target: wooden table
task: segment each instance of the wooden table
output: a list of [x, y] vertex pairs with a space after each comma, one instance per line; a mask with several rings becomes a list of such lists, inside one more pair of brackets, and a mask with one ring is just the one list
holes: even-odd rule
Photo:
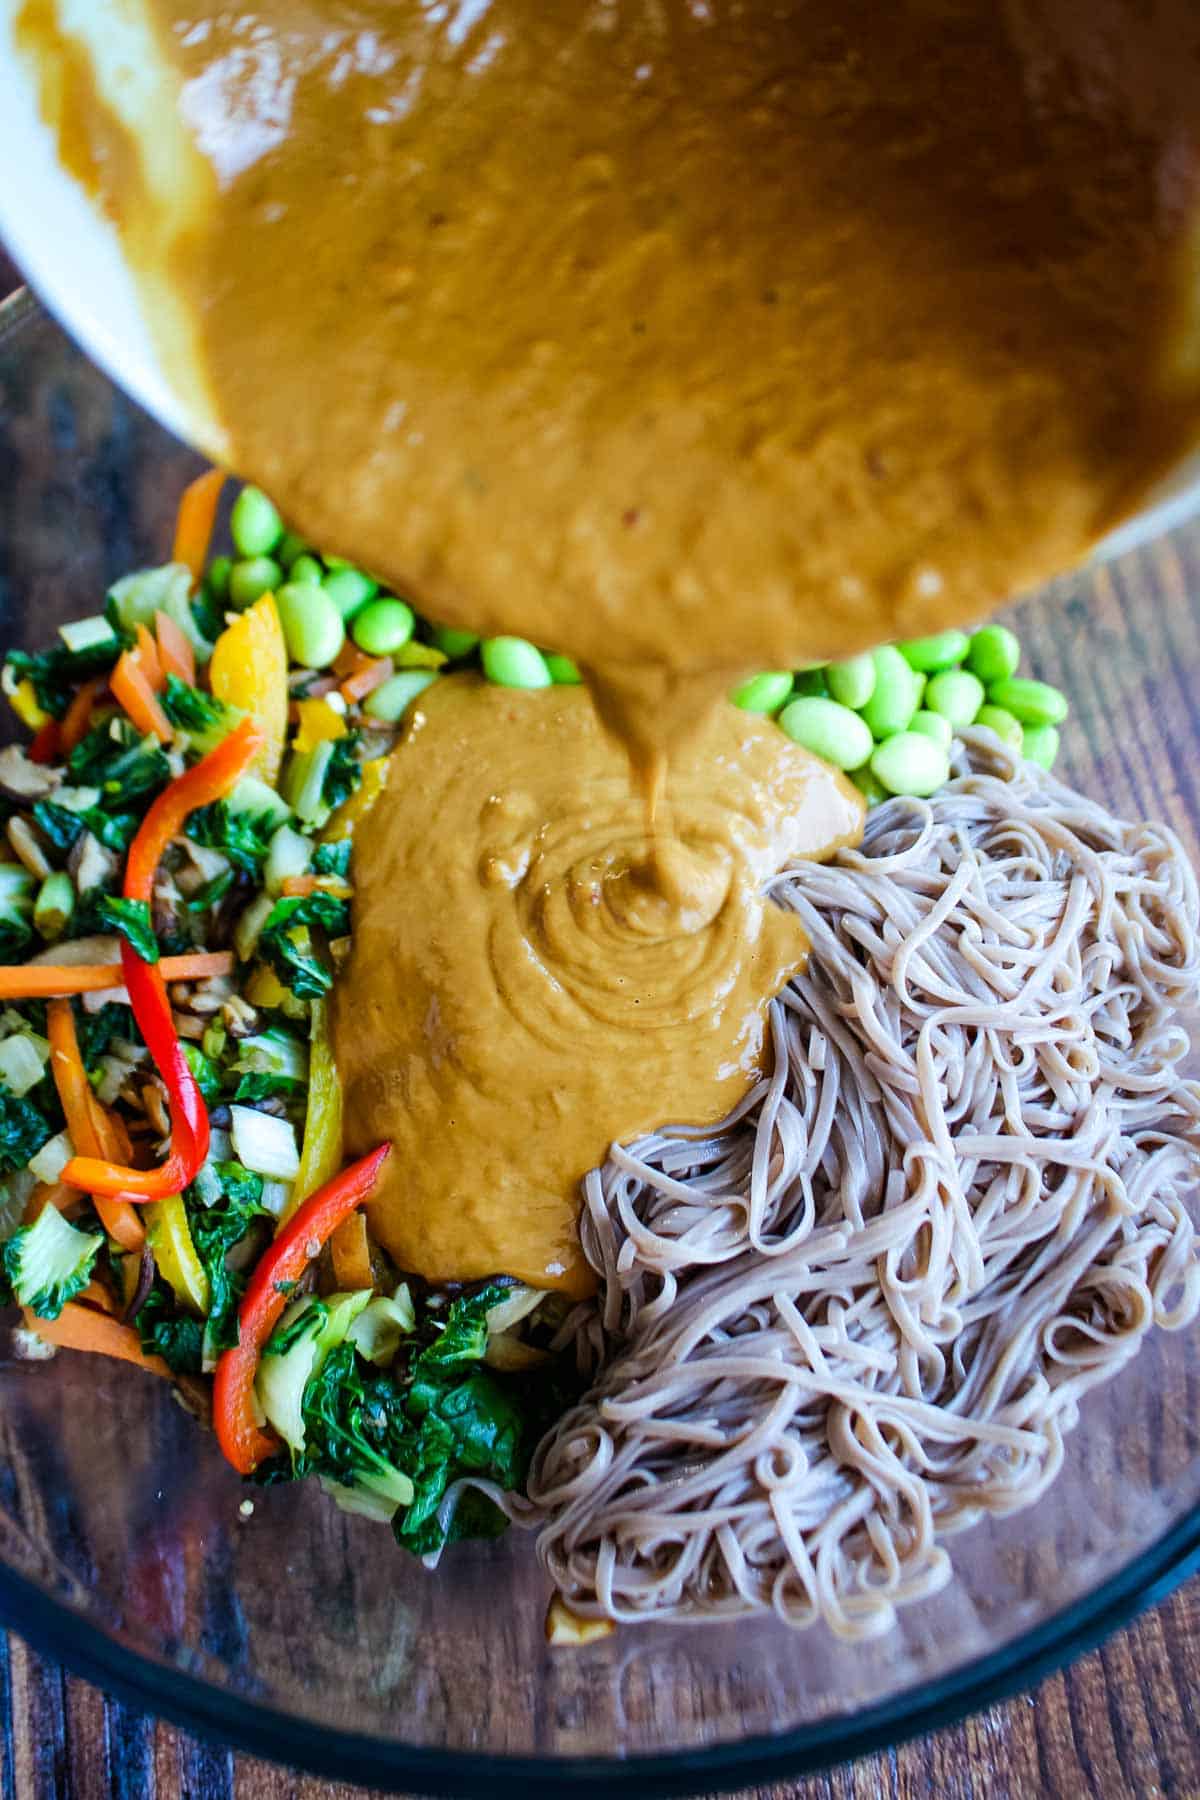
[[[916, 1795], [972, 1800], [1025, 1800], [1025, 1796], [1133, 1796], [1200, 1797], [1200, 1578], [1195, 1578], [1166, 1603], [1066, 1672], [1045, 1680], [1037, 1689], [930, 1738], [799, 1783], [746, 1791], [738, 1800], [877, 1800], [903, 1800]], [[200, 1742], [174, 1727], [138, 1714], [36, 1656], [19, 1638], [0, 1639], [0, 1800], [338, 1800], [362, 1791], [309, 1778]], [[0, 251], [0, 295], [16, 283]]]

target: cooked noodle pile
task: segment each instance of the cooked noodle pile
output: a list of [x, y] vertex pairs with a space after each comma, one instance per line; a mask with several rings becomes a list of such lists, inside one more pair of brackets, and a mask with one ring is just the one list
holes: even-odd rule
[[1164, 826], [1127, 824], [983, 738], [973, 737], [950, 786], [930, 802], [893, 801], [871, 813], [862, 849], [785, 873], [774, 891], [801, 915], [813, 943], [809, 967], [773, 1004], [774, 1073], [715, 1131], [664, 1130], [613, 1156], [586, 1181], [582, 1241], [603, 1283], [598, 1307], [578, 1309], [567, 1329], [595, 1386], [541, 1444], [528, 1492], [542, 1513], [541, 1558], [577, 1612], [712, 1620], [770, 1607], [796, 1627], [821, 1619], [851, 1637], [887, 1629], [898, 1603], [936, 1590], [951, 1573], [942, 1534], [1033, 1502], [1056, 1474], [1082, 1393], [1118, 1370], [1153, 1325], [1186, 1325], [1200, 1303], [1200, 1263], [1184, 1198], [1200, 1172], [1200, 1090], [1177, 1073], [1189, 1039], [1177, 1011], [1194, 1006], [1200, 981], [1196, 884], [1179, 843]]

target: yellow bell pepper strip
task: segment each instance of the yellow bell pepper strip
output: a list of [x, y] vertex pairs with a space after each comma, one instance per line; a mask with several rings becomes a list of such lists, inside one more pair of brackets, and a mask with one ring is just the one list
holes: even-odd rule
[[255, 1414], [253, 1386], [262, 1350], [288, 1303], [293, 1288], [339, 1226], [369, 1195], [391, 1147], [387, 1142], [343, 1170], [306, 1200], [261, 1256], [251, 1276], [238, 1312], [238, 1342], [220, 1356], [213, 1380], [213, 1422], [219, 1444], [228, 1461], [241, 1474], [248, 1475], [278, 1448], [278, 1440], [260, 1427]]
[[336, 842], [352, 837], [357, 826], [372, 810], [387, 782], [390, 758], [382, 757], [363, 763], [360, 786], [336, 811], [321, 835], [321, 842]]
[[280, 1230], [309, 1196], [331, 1178], [342, 1160], [342, 1093], [333, 1052], [327, 1001], [315, 998], [311, 1003], [308, 1099], [299, 1168], [288, 1205], [280, 1220]]
[[200, 1317], [208, 1316], [211, 1300], [209, 1279], [196, 1251], [188, 1222], [185, 1204], [180, 1195], [174, 1195], [147, 1207], [147, 1240], [159, 1271], [181, 1304]]
[[303, 753], [310, 751], [323, 741], [334, 741], [348, 733], [344, 718], [323, 699], [303, 699], [296, 704], [296, 711], [298, 723], [292, 746], [294, 752]]
[[268, 592], [223, 630], [216, 643], [208, 670], [212, 695], [256, 719], [262, 738], [261, 748], [249, 771], [272, 785], [276, 784], [283, 755], [288, 719], [288, 653], [274, 598]]
[[[138, 1201], [159, 1200], [179, 1193], [190, 1184], [208, 1152], [209, 1134], [208, 1112], [175, 1030], [161, 965], [144, 962], [125, 939], [121, 945], [121, 965], [134, 1016], [167, 1092], [171, 1121], [171, 1148], [165, 1162], [153, 1170], [136, 1170], [108, 1160], [75, 1155], [63, 1171], [61, 1179], [90, 1193]], [[150, 903], [159, 862], [169, 842], [180, 832], [193, 809], [227, 795], [261, 747], [261, 735], [254, 721], [245, 718], [214, 750], [170, 784], [150, 807], [128, 851], [123, 888], [125, 898]]]
[[215, 523], [217, 508], [225, 477], [219, 469], [211, 468], [196, 478], [185, 489], [178, 506], [172, 561], [186, 565], [191, 573], [194, 587], [201, 580]]
[[26, 677], [19, 682], [9, 696], [11, 706], [23, 723], [33, 732], [40, 730], [50, 719], [51, 715], [43, 709], [38, 701], [32, 680]]

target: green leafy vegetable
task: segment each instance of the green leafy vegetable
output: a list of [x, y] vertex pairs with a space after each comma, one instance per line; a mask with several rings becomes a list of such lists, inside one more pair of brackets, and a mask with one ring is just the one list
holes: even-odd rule
[[286, 1099], [302, 1096], [306, 1091], [306, 1083], [286, 1076], [277, 1075], [266, 1071], [252, 1071], [240, 1076], [233, 1098], [236, 1103], [253, 1104], [265, 1099], [276, 1097]]
[[221, 1073], [215, 1062], [207, 1056], [199, 1045], [189, 1040], [182, 1043], [183, 1052], [205, 1102], [211, 1105], [216, 1103], [220, 1096], [222, 1084]]
[[0, 961], [17, 961], [33, 937], [33, 916], [35, 900], [35, 878], [20, 864], [1, 863], [0, 868]]
[[160, 790], [170, 780], [170, 767], [165, 753], [153, 738], [142, 739], [129, 721], [117, 718], [95, 726], [73, 750], [68, 759], [68, 769], [73, 781], [79, 785], [100, 788], [102, 808], [108, 812], [123, 809], [132, 801]]
[[143, 961], [155, 964], [159, 958], [159, 949], [148, 902], [109, 895], [100, 895], [95, 902], [94, 913], [99, 922], [120, 934]]
[[332, 986], [332, 973], [314, 945], [310, 928], [316, 926], [331, 936], [342, 936], [350, 930], [350, 913], [347, 901], [320, 891], [301, 897], [286, 897], [276, 902], [258, 939], [258, 952], [270, 965], [281, 983], [300, 999], [321, 997]]
[[15, 1299], [43, 1319], [57, 1319], [65, 1304], [87, 1285], [98, 1253], [104, 1242], [103, 1233], [83, 1233], [66, 1221], [56, 1207], [47, 1204], [32, 1224], [15, 1232], [0, 1253]]
[[72, 651], [62, 643], [36, 654], [14, 649], [8, 653], [7, 662], [19, 678], [28, 677], [31, 681], [39, 704], [55, 718], [61, 718], [67, 710], [76, 685], [113, 667], [125, 643], [117, 634], [109, 639]]
[[340, 877], [344, 879], [348, 878], [353, 843], [348, 838], [339, 841], [321, 844], [316, 849], [312, 859], [312, 872], [317, 875]]
[[235, 866], [253, 876], [258, 874], [267, 855], [270, 839], [277, 827], [278, 820], [269, 812], [257, 814], [231, 809], [227, 801], [218, 801], [197, 809], [188, 820], [187, 834], [195, 843], [224, 852]]
[[187, 733], [194, 749], [205, 754], [215, 748], [236, 725], [243, 715], [240, 711], [186, 683], [174, 674], [168, 674], [161, 702], [170, 722]]
[[198, 1197], [195, 1184], [185, 1195], [189, 1228], [195, 1248], [209, 1280], [211, 1299], [207, 1336], [211, 1347], [221, 1350], [236, 1341], [236, 1310], [246, 1283], [246, 1273], [228, 1268], [227, 1253], [247, 1235], [258, 1218], [271, 1216], [261, 1204], [263, 1180], [236, 1162], [224, 1161], [210, 1166], [220, 1186], [220, 1196], [207, 1205]]
[[136, 1322], [143, 1350], [160, 1356], [175, 1374], [200, 1374], [203, 1368], [204, 1322], [179, 1310], [170, 1290], [164, 1282], [157, 1281], [137, 1315]]
[[196, 913], [204, 912], [217, 905], [233, 885], [235, 878], [235, 873], [232, 867], [221, 871], [199, 889], [185, 902], [186, 908], [189, 912]]
[[362, 766], [357, 753], [361, 734], [352, 730], [332, 742], [332, 753], [324, 774], [321, 795], [323, 805], [332, 811], [345, 802], [362, 782]]
[[141, 1037], [130, 1007], [122, 1002], [105, 1002], [98, 1012], [90, 1013], [79, 1005], [75, 1007], [77, 1037], [84, 1066], [89, 1073], [95, 1070], [100, 1060], [109, 1050], [114, 1038], [141, 1045]]
[[140, 815], [130, 812], [107, 813], [99, 805], [78, 811], [51, 800], [38, 800], [32, 809], [35, 821], [53, 846], [64, 853], [71, 849], [83, 831], [90, 830], [108, 849], [121, 853], [127, 850], [140, 823]]
[[53, 1134], [53, 1128], [39, 1107], [27, 1098], [17, 1098], [0, 1083], [0, 1176], [23, 1168]]

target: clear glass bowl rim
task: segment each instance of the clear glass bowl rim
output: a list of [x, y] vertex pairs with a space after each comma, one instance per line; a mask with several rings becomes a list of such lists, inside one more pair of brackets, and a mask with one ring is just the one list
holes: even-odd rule
[[[518, 1757], [421, 1748], [323, 1726], [238, 1698], [209, 1683], [143, 1658], [17, 1573], [0, 1564], [0, 1622], [36, 1650], [126, 1704], [156, 1715], [214, 1742], [326, 1777], [386, 1790], [472, 1797], [484, 1786], [498, 1796], [558, 1796], [565, 1782], [597, 1793], [622, 1788], [648, 1796], [679, 1795], [779, 1782], [867, 1755], [946, 1726], [1019, 1692], [1073, 1661], [1169, 1595], [1200, 1567], [1200, 1511], [1198, 1507], [1081, 1600], [939, 1681], [909, 1688], [886, 1702], [778, 1734], [753, 1736], [697, 1750], [620, 1758]], [[0, 301], [0, 339], [46, 313], [28, 289]]]

